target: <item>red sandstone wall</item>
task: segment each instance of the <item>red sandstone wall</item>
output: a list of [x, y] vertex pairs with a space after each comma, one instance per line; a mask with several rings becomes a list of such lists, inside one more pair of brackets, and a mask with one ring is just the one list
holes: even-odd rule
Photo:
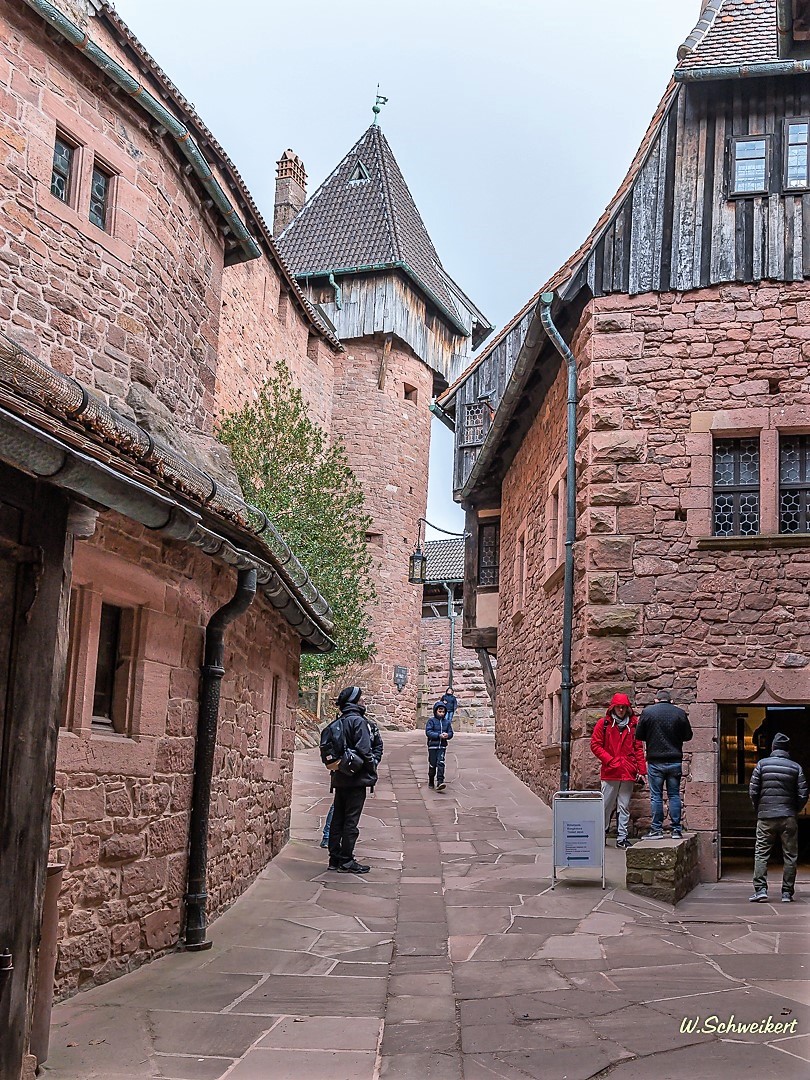
[[[72, 712], [60, 733], [50, 859], [68, 864], [60, 904], [60, 935], [56, 990], [62, 994], [111, 978], [177, 943], [186, 866], [186, 852], [204, 625], [214, 610], [233, 595], [234, 576], [195, 551], [160, 539], [112, 514], [104, 516], [92, 541], [78, 543], [77, 563], [90, 561], [94, 587], [103, 592], [122, 585], [142, 592], [151, 622], [141, 662], [145, 670], [137, 737], [74, 730], [78, 718]], [[236, 898], [284, 843], [288, 833], [299, 646], [285, 622], [259, 597], [249, 611], [228, 629], [218, 742], [214, 766], [209, 855], [209, 912], [214, 916]], [[282, 734], [277, 760], [268, 760], [269, 680], [274, 672], [279, 675]]]
[[[461, 619], [457, 618], [454, 652], [454, 691], [459, 703], [454, 723], [455, 731], [494, 731], [494, 717], [476, 650], [462, 648], [461, 642]], [[450, 653], [450, 626], [448, 618], [422, 618], [420, 630], [420, 643], [421, 651], [419, 688], [420, 692], [419, 725], [423, 725], [432, 714], [433, 706], [447, 690]]]
[[290, 370], [311, 411], [311, 417], [325, 430], [330, 430], [331, 418], [335, 350], [324, 340], [311, 332], [298, 307], [289, 299], [281, 300], [281, 280], [268, 259], [263, 259], [226, 268], [224, 275], [220, 337], [221, 362], [218, 369], [216, 391], [218, 413], [237, 411], [246, 401], [254, 399], [264, 380], [273, 373], [276, 363], [282, 360]]
[[[375, 339], [345, 342], [346, 352], [337, 357], [332, 431], [345, 441], [350, 462], [364, 489], [367, 508], [373, 519], [376, 537], [372, 542], [378, 598], [373, 614], [372, 635], [378, 650], [366, 674], [367, 700], [376, 719], [406, 727], [415, 723], [422, 589], [408, 583], [408, 561], [416, 536], [418, 518], [426, 512], [432, 373], [408, 348], [395, 340], [389, 356], [384, 389], [377, 389], [383, 342], [381, 335]], [[395, 664], [408, 667], [408, 684], [400, 694], [392, 682]], [[417, 402], [404, 400], [404, 383], [417, 388]]]
[[[730, 285], [691, 293], [602, 298], [589, 305], [575, 350], [581, 367], [582, 421], [579, 452], [583, 463], [577, 548], [580, 588], [575, 638], [574, 780], [585, 785], [597, 775], [585, 738], [614, 690], [626, 689], [640, 706], [651, 701], [656, 687], [670, 687], [676, 701], [688, 707], [695, 734], [686, 756], [688, 826], [702, 831], [702, 873], [709, 878], [716, 872], [717, 786], [717, 701], [806, 701], [810, 682], [802, 671], [810, 655], [810, 560], [805, 537], [791, 545], [701, 542], [711, 534], [711, 436], [760, 432], [762, 533], [776, 533], [778, 429], [810, 429], [810, 284], [789, 285]], [[559, 378], [551, 398], [529, 433], [504, 485], [502, 595], [510, 590], [510, 540], [527, 509], [542, 532], [540, 507], [532, 503], [532, 488], [542, 485], [552, 444], [559, 443], [563, 409]], [[530, 668], [547, 664], [549, 640], [532, 627], [560, 624], [543, 620], [547, 603], [535, 584], [527, 639], [506, 620], [499, 629], [499, 701], [532, 686]], [[553, 764], [546, 756], [532, 760], [518, 731], [504, 726], [498, 736], [499, 753], [532, 787], [546, 792], [553, 782]], [[538, 544], [531, 545], [532, 559], [540, 559]], [[537, 722], [537, 706], [530, 702], [530, 716]], [[548, 426], [552, 407], [558, 426]]]

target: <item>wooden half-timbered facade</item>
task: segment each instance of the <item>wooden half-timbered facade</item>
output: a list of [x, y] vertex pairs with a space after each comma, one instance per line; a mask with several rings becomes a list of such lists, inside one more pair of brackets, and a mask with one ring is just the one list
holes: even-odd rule
[[[566, 491], [576, 485], [573, 683], [573, 780], [587, 787], [596, 776], [587, 736], [614, 690], [623, 690], [642, 706], [662, 687], [689, 710], [695, 735], [685, 762], [687, 823], [700, 834], [702, 873], [711, 879], [750, 845], [754, 829], [744, 788], [756, 757], [755, 730], [789, 733], [799, 760], [810, 766], [810, 514], [810, 159], [810, 43], [806, 31], [810, 5], [802, 0], [704, 0], [697, 26], [678, 52], [677, 66], [627, 176], [585, 243], [437, 401], [456, 436], [454, 494], [467, 510], [464, 643], [498, 654], [496, 747], [502, 759], [535, 789], [549, 795], [559, 782], [562, 597]], [[555, 295], [550, 314], [578, 362], [577, 475], [566, 475], [566, 371], [539, 318], [542, 293]], [[497, 527], [497, 591], [486, 558]]]

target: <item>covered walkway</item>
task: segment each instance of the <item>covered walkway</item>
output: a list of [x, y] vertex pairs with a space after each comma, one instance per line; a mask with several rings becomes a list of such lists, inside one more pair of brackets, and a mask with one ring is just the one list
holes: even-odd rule
[[[319, 828], [329, 804], [327, 779], [316, 750], [298, 754], [292, 840], [251, 889], [211, 929], [211, 952], [173, 955], [56, 1007], [50, 1057], [43, 1072], [57, 1080], [116, 1080], [159, 1077], [177, 1080], [473, 1080], [582, 1080], [609, 1074], [612, 1080], [778, 1076], [783, 1080], [806, 1077], [810, 1058], [810, 890], [801, 880], [794, 905], [750, 905], [745, 882], [700, 887], [674, 910], [623, 891], [624, 853], [609, 849], [608, 886], [568, 879], [551, 892], [551, 812], [496, 760], [490, 736], [456, 736], [448, 754], [448, 789], [438, 794], [426, 788], [423, 735], [389, 735], [378, 790], [365, 806], [358, 856], [373, 867], [364, 878], [326, 873]], [[721, 1023], [769, 1022], [793, 1031], [703, 1031]]]

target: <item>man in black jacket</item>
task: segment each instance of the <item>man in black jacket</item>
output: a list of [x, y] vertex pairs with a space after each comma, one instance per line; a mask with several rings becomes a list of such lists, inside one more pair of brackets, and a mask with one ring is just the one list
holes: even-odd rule
[[670, 691], [658, 690], [656, 697], [656, 703], [643, 709], [635, 731], [635, 738], [645, 744], [652, 817], [651, 830], [642, 838], [648, 840], [663, 838], [663, 788], [666, 783], [672, 839], [682, 839], [681, 821], [682, 805], [680, 794], [680, 786], [682, 775], [683, 743], [692, 740], [693, 734], [686, 712], [672, 704]]
[[342, 873], [365, 874], [371, 868], [354, 860], [354, 850], [359, 834], [359, 822], [368, 789], [373, 789], [377, 779], [377, 766], [383, 754], [383, 742], [376, 724], [366, 719], [364, 706], [360, 704], [362, 689], [353, 685], [342, 690], [338, 696], [337, 703], [344, 726], [346, 745], [363, 761], [359, 771], [352, 775], [337, 770], [331, 773], [334, 796], [334, 806], [329, 839], [329, 869]]
[[788, 750], [790, 739], [785, 735], [777, 732], [773, 739], [770, 756], [761, 759], [754, 768], [749, 787], [749, 794], [757, 815], [755, 854], [753, 883], [755, 890], [750, 902], [768, 902], [767, 867], [773, 844], [777, 836], [781, 839], [783, 858], [782, 902], [793, 902], [798, 854], [798, 826], [797, 817], [808, 801], [808, 785], [801, 766], [790, 758]]

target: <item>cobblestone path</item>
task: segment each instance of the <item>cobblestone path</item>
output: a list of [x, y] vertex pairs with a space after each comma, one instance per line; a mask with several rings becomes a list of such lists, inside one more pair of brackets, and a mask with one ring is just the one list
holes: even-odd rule
[[[810, 1058], [810, 892], [801, 881], [794, 905], [749, 905], [747, 882], [702, 886], [674, 910], [623, 891], [623, 853], [609, 848], [607, 891], [591, 881], [569, 879], [550, 892], [551, 813], [495, 759], [491, 737], [458, 735], [448, 752], [448, 789], [436, 794], [426, 786], [424, 737], [389, 734], [380, 782], [363, 815], [358, 856], [373, 866], [362, 879], [326, 873], [319, 829], [330, 803], [317, 751], [298, 754], [292, 841], [249, 891], [211, 929], [214, 949], [201, 955], [175, 954], [55, 1008], [51, 1055], [43, 1073], [57, 1080], [114, 1080], [161, 1077], [177, 1080], [483, 1080], [576, 1080], [609, 1075], [612, 1080], [807, 1077]], [[790, 1025], [792, 1032], [718, 1033], [702, 1028], [731, 1020], [736, 1024], [762, 1021]]]

